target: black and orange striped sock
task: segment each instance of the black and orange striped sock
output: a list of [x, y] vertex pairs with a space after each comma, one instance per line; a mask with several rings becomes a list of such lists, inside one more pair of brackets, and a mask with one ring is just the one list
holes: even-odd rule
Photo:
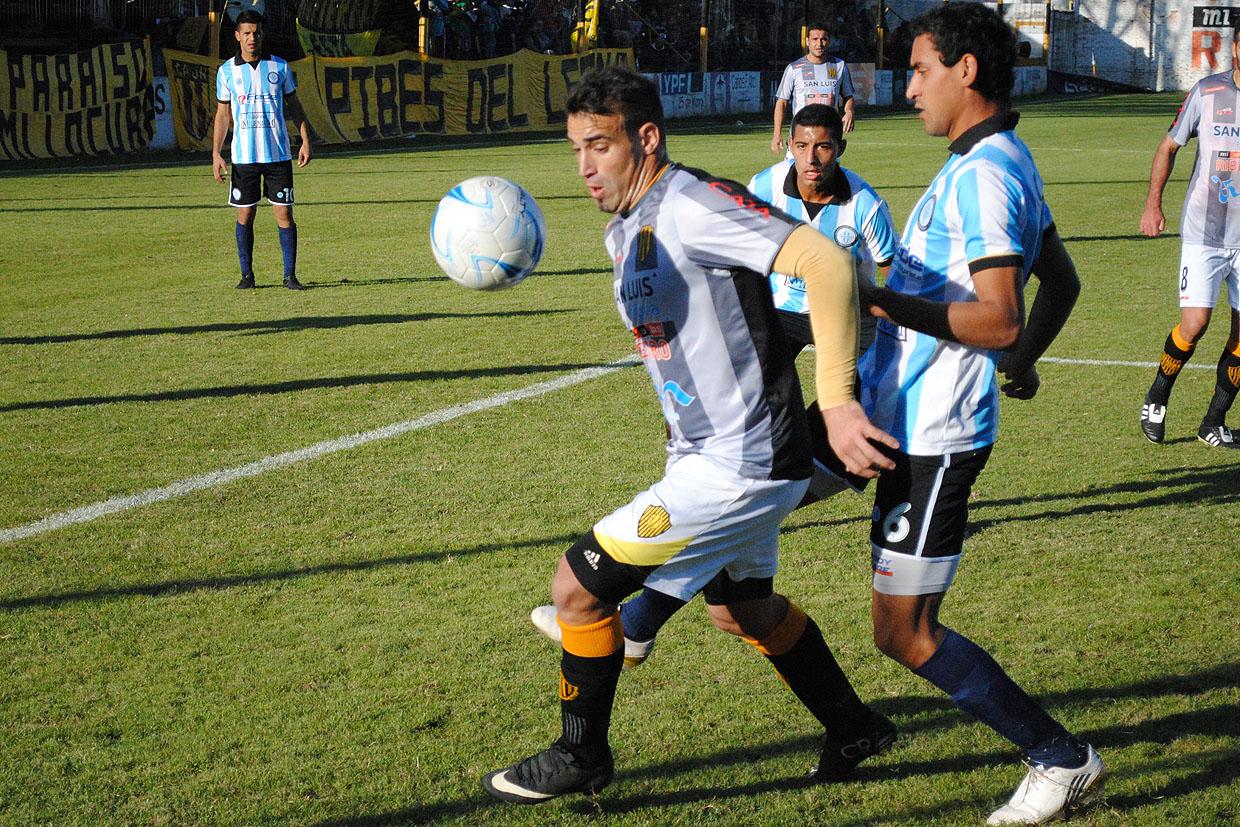
[[828, 647], [817, 624], [796, 605], [788, 600], [788, 609], [784, 618], [772, 633], [761, 640], [744, 638], [765, 655], [795, 695], [829, 732], [838, 733], [868, 719], [869, 711], [856, 694]]
[[572, 626], [560, 621], [563, 648], [559, 688], [563, 733], [559, 743], [587, 764], [594, 765], [606, 761], [608, 753], [607, 736], [616, 687], [623, 663], [623, 632], [618, 611], [604, 620], [584, 626]]
[[1207, 427], [1216, 427], [1224, 424], [1225, 416], [1233, 403], [1240, 385], [1240, 340], [1229, 340], [1218, 362], [1216, 373], [1216, 386], [1209, 407], [1202, 424]]
[[1181, 371], [1194, 352], [1195, 344], [1187, 342], [1182, 338], [1178, 324], [1167, 337], [1156, 377], [1147, 395], [1150, 402], [1163, 406], [1167, 405], [1175, 381]]

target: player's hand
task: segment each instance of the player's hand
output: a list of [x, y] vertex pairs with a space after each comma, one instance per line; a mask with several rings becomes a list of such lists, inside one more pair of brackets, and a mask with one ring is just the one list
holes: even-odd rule
[[771, 149], [773, 153], [780, 154], [784, 153], [783, 143], [781, 137], [777, 136], [772, 138], [771, 145]]
[[1161, 208], [1157, 206], [1147, 206], [1144, 211], [1141, 218], [1140, 226], [1142, 233], [1149, 237], [1156, 237], [1166, 228], [1166, 220]]
[[873, 443], [880, 443], [894, 449], [900, 448], [897, 440], [871, 423], [858, 402], [851, 400], [845, 404], [821, 411], [826, 428], [829, 444], [849, 472], [867, 478], [877, 477], [881, 471], [895, 469], [895, 463], [878, 449]]
[[299, 168], [304, 167], [310, 162], [312, 154], [310, 143], [307, 141], [302, 141], [298, 153], [298, 160], [297, 164]]
[[999, 361], [997, 369], [1008, 381], [1000, 386], [1000, 391], [1010, 398], [1026, 400], [1034, 397], [1040, 388], [1040, 377], [1034, 365], [1023, 368], [1014, 364], [1009, 354], [1004, 354]]
[[228, 173], [227, 165], [220, 154], [213, 154], [213, 174], [216, 181], [222, 183], [226, 182], [224, 176]]
[[854, 125], [854, 115], [847, 113], [842, 115], [843, 132], [848, 133], [853, 131]]

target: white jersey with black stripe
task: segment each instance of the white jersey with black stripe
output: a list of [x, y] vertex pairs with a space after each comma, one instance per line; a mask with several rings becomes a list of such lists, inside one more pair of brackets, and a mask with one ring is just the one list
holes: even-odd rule
[[823, 62], [815, 63], [806, 55], [787, 65], [777, 88], [776, 97], [789, 102], [791, 116], [808, 104], [825, 104], [843, 112], [845, 100], [854, 96], [854, 90], [847, 64], [843, 60], [827, 56]]
[[700, 454], [725, 471], [748, 479], [804, 479], [810, 475], [810, 445], [797, 374], [771, 296], [767, 274], [780, 248], [799, 223], [757, 199], [741, 185], [671, 163], [627, 214], [617, 215], [607, 227], [606, 246], [613, 261], [615, 298], [622, 320], [635, 337], [638, 351], [653, 381], [670, 433], [669, 454]]
[[1180, 231], [1183, 243], [1230, 249], [1240, 249], [1240, 93], [1230, 71], [1207, 77], [1197, 82], [1189, 93], [1168, 134], [1179, 146], [1185, 146], [1194, 135], [1198, 141], [1194, 164], [1182, 210]]

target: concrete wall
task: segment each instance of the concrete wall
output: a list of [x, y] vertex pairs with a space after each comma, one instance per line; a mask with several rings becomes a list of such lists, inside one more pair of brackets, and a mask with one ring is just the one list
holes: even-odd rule
[[1233, 24], [1240, 24], [1240, 10], [1212, 0], [1200, 0], [1195, 4], [1180, 0], [1052, 0], [1050, 70], [1090, 76], [1152, 90], [1188, 90], [1199, 78], [1231, 68], [1230, 45]]

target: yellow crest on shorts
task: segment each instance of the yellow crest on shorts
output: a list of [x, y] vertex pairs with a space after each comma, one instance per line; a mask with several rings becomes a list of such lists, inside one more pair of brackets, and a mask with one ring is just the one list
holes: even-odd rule
[[580, 688], [572, 684], [568, 683], [561, 672], [560, 677], [559, 696], [562, 701], [571, 701], [577, 698]]
[[638, 537], [645, 538], [653, 538], [665, 532], [671, 528], [670, 514], [661, 506], [651, 506], [647, 507], [638, 521], [637, 532]]

